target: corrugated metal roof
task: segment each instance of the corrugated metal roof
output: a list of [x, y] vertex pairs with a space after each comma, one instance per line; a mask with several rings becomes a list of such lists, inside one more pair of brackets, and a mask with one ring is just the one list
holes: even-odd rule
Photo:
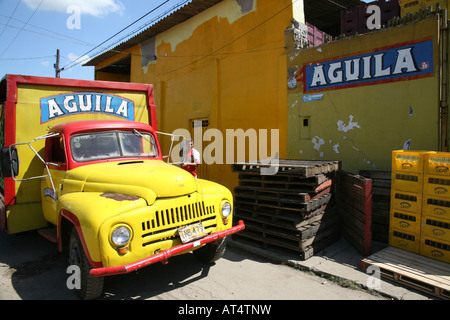
[[[113, 48], [98, 55], [83, 65], [86, 66], [94, 66], [105, 60], [138, 44], [157, 35], [193, 17], [203, 11], [213, 6], [223, 0], [192, 0], [191, 2], [171, 13], [135, 36], [121, 43]], [[321, 30], [329, 34], [334, 35], [340, 34], [340, 13], [342, 9], [349, 8], [362, 4], [363, 2], [359, 0], [304, 0], [304, 9], [306, 21], [314, 25]]]
[[223, 0], [194, 0], [173, 12], [130, 39], [123, 42], [111, 49], [102, 53], [85, 63], [84, 66], [94, 66], [103, 61], [117, 54], [117, 52], [121, 52], [126, 50], [171, 28], [189, 19], [203, 11], [222, 1]]

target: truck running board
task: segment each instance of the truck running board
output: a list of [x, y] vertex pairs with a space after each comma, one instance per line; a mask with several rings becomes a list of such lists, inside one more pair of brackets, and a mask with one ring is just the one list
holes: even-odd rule
[[52, 227], [52, 228], [39, 229], [37, 232], [42, 236], [48, 240], [52, 242], [57, 243], [58, 241], [56, 228]]
[[229, 229], [209, 235], [201, 239], [184, 244], [179, 245], [170, 249], [164, 250], [159, 253], [136, 262], [125, 265], [109, 267], [97, 268], [91, 270], [89, 274], [93, 277], [97, 277], [121, 274], [129, 273], [157, 262], [167, 262], [168, 259], [173, 256], [190, 250], [201, 245], [216, 241], [227, 236], [229, 236], [245, 229], [244, 221], [240, 220], [238, 225]]

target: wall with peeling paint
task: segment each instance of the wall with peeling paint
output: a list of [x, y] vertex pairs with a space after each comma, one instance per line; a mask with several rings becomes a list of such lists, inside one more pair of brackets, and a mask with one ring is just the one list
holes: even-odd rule
[[[287, 55], [288, 68], [295, 69], [296, 86], [288, 91], [288, 158], [341, 160], [344, 170], [356, 173], [361, 169], [376, 170], [391, 170], [391, 152], [406, 147], [417, 150], [438, 150], [439, 72], [438, 20], [435, 16], [421, 21], [360, 36], [349, 38], [311, 49], [292, 51]], [[350, 73], [355, 70], [355, 62], [362, 63], [357, 68], [363, 68], [364, 59], [368, 61], [371, 53], [394, 49], [409, 43], [414, 44], [412, 49], [397, 50], [398, 55], [402, 53], [416, 54], [418, 43], [430, 46], [432, 52], [428, 57], [429, 61], [422, 61], [423, 65], [410, 66], [418, 72], [417, 77], [412, 77], [407, 74], [402, 78], [388, 78], [379, 81], [343, 84], [307, 91], [306, 70], [307, 66], [313, 67], [331, 61], [343, 61], [348, 58], [350, 62], [345, 65], [341, 62], [332, 65], [333, 71], [328, 75], [330, 79], [345, 78], [345, 72]], [[380, 72], [390, 70], [409, 72], [406, 67], [412, 56], [401, 56], [397, 62], [397, 67], [389, 69], [385, 61], [378, 67]], [[322, 74], [317, 74], [313, 84], [326, 84]], [[383, 53], [376, 57], [381, 61], [385, 58]], [[351, 59], [356, 56], [367, 58]], [[353, 63], [353, 67], [344, 68]]]
[[[219, 129], [225, 136], [225, 129], [280, 129], [279, 157], [287, 158], [287, 91], [285, 75], [286, 69], [286, 56], [284, 30], [290, 26], [292, 18], [303, 19], [303, 2], [290, 0], [271, 1], [263, 0], [225, 0], [143, 43], [127, 51], [132, 54], [131, 67], [131, 82], [153, 83], [155, 87], [155, 102], [157, 107], [158, 129], [165, 132], [172, 132], [176, 129], [183, 128], [190, 130], [192, 135], [192, 121], [197, 119], [208, 120], [209, 128]], [[237, 183], [237, 174], [232, 173], [229, 164], [213, 164], [202, 168], [200, 173], [201, 177], [222, 183], [232, 190]], [[104, 61], [95, 68], [100, 69], [121, 57], [125, 53]], [[163, 139], [163, 149], [168, 152], [169, 142]], [[210, 142], [204, 141], [203, 148]]]

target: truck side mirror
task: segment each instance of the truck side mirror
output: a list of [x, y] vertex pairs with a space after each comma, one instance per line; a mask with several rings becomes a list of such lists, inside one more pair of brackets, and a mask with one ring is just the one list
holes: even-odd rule
[[1, 149], [1, 155], [0, 153], [1, 161], [1, 169], [3, 177], [14, 177], [18, 175], [19, 173], [19, 160], [17, 150], [15, 147], [5, 147]]

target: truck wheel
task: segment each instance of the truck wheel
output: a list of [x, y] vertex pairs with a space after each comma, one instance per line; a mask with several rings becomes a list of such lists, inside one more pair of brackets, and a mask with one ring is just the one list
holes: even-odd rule
[[75, 289], [79, 297], [84, 300], [89, 300], [97, 298], [102, 294], [103, 290], [104, 278], [102, 277], [91, 277], [90, 274], [91, 267], [85, 253], [77, 231], [73, 228], [70, 236], [69, 247], [69, 263], [72, 265], [77, 265], [80, 269], [80, 288]]
[[224, 254], [226, 250], [226, 238], [221, 238], [223, 239], [219, 239], [217, 244], [211, 243], [209, 243], [202, 247], [198, 249], [193, 251], [195, 257], [201, 261], [205, 263], [212, 263], [220, 259]]

